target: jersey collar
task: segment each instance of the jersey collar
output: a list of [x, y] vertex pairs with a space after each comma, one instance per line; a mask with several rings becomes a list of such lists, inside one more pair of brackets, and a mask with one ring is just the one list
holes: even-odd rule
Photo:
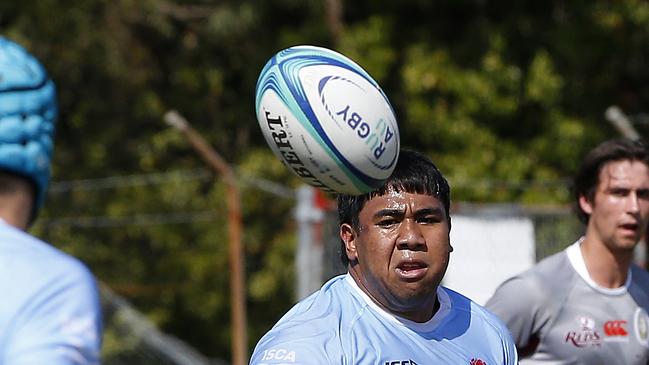
[[420, 333], [427, 333], [433, 331], [447, 316], [450, 312], [451, 308], [451, 301], [449, 296], [442, 286], [438, 286], [437, 291], [437, 298], [441, 306], [432, 318], [426, 322], [417, 322], [398, 316], [386, 311], [375, 303], [356, 283], [349, 273], [347, 273], [345, 279], [347, 283], [362, 299], [371, 310], [386, 319], [395, 324], [409, 328]]
[[582, 237], [566, 249], [566, 253], [569, 260], [574, 269], [585, 282], [596, 291], [606, 295], [616, 296], [625, 294], [632, 281], [632, 270], [629, 268], [626, 281], [623, 286], [616, 288], [609, 288], [603, 287], [594, 282], [590, 276], [587, 270], [580, 247], [584, 237]]

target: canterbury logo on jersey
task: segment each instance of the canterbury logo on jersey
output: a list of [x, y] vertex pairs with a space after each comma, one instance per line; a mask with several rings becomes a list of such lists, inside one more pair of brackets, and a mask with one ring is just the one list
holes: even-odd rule
[[604, 331], [607, 336], [627, 336], [628, 333], [625, 327], [628, 321], [622, 320], [611, 320], [604, 323]]

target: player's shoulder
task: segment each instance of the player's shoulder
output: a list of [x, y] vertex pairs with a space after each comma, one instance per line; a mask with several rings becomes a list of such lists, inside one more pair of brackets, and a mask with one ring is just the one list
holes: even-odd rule
[[484, 307], [463, 295], [450, 289], [444, 287], [440, 287], [449, 297], [451, 310], [450, 321], [446, 324], [453, 332], [462, 328], [472, 340], [477, 340], [482, 345], [486, 344], [490, 349], [501, 348], [506, 359], [516, 359], [514, 342], [508, 329], [501, 319]]
[[343, 275], [326, 282], [321, 289], [296, 304], [260, 339], [252, 355], [250, 364], [278, 364], [283, 363], [322, 364], [337, 363], [342, 353], [341, 337], [349, 330], [349, 317], [355, 306], [347, 302], [349, 295], [349, 290]]
[[524, 311], [533, 311], [540, 308], [550, 309], [556, 307], [570, 291], [576, 281], [577, 275], [571, 263], [565, 249], [542, 260], [532, 267], [506, 280], [497, 287], [494, 293], [485, 305], [488, 310], [494, 312], [502, 318], [508, 316], [508, 313]]
[[296, 304], [276, 323], [271, 332], [281, 333], [283, 337], [289, 337], [290, 334], [295, 334], [299, 337], [304, 332], [317, 332], [332, 327], [340, 327], [340, 323], [347, 321], [349, 317], [354, 317], [358, 311], [359, 306], [355, 302], [351, 295], [351, 290], [346, 282], [346, 276], [342, 275], [333, 278], [324, 284], [320, 290], [301, 300]]
[[34, 282], [49, 280], [53, 284], [59, 282], [62, 286], [65, 282], [94, 281], [92, 274], [85, 264], [78, 259], [66, 253], [44, 241], [21, 230], [0, 221], [0, 266], [5, 270], [15, 273], [17, 277], [22, 277], [29, 281]]
[[453, 312], [467, 312], [471, 317], [472, 321], [480, 321], [495, 329], [495, 330], [499, 332], [506, 329], [500, 319], [484, 307], [466, 296], [451, 289], [444, 287], [439, 287], [448, 295]]
[[338, 363], [332, 359], [335, 358], [336, 351], [327, 351], [326, 342], [318, 341], [314, 341], [313, 337], [305, 334], [300, 338], [295, 338], [291, 340], [284, 338], [275, 338], [269, 339], [266, 335], [257, 345], [250, 359], [250, 365], [290, 364], [317, 365]]
[[337, 363], [331, 359], [338, 357], [342, 354], [342, 349], [336, 345], [340, 343], [340, 339], [335, 334], [330, 331], [316, 332], [309, 333], [306, 326], [300, 330], [296, 327], [279, 329], [274, 328], [262, 337], [256, 346], [251, 357], [250, 365], [275, 364], [285, 364], [289, 363], [302, 364], [324, 364]]
[[537, 277], [545, 279], [551, 277], [556, 277], [557, 272], [561, 272], [567, 270], [573, 271], [567, 255], [566, 250], [563, 250], [554, 254], [544, 258], [531, 268], [524, 272], [521, 276]]
[[[96, 281], [85, 265], [75, 258], [20, 230], [0, 222], [0, 291], [4, 295], [0, 305], [0, 327], [6, 324], [8, 329], [19, 329], [24, 333], [35, 333], [44, 334], [65, 332], [64, 338], [74, 344], [70, 349], [78, 347], [93, 347], [83, 355], [93, 356], [98, 350], [98, 340], [101, 336], [101, 319], [100, 302]], [[5, 335], [14, 339], [14, 344], [24, 341], [29, 344], [32, 339], [6, 330]]]
[[500, 287], [510, 287], [513, 291], [523, 290], [527, 293], [534, 292], [540, 296], [544, 297], [551, 293], [562, 291], [562, 287], [566, 286], [570, 286], [576, 276], [576, 273], [568, 258], [567, 251], [563, 250], [543, 259], [530, 268], [504, 281]]

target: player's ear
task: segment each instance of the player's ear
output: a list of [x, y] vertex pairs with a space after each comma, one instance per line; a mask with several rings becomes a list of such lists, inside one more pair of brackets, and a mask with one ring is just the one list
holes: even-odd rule
[[342, 241], [344, 243], [346, 254], [351, 263], [357, 260], [356, 237], [357, 237], [356, 233], [351, 225], [347, 223], [340, 224], [339, 234]]
[[593, 211], [593, 205], [584, 195], [580, 195], [579, 198], [579, 205], [583, 212], [589, 215], [591, 215]]

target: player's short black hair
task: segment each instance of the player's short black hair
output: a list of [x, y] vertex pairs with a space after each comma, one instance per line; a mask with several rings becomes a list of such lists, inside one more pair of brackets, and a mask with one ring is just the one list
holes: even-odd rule
[[[398, 192], [403, 191], [410, 193], [426, 194], [437, 197], [442, 203], [445, 209], [450, 227], [450, 186], [441, 172], [430, 159], [418, 152], [406, 149], [402, 149], [399, 154], [398, 160], [395, 168], [391, 175], [381, 187], [370, 192], [360, 195], [338, 194], [337, 201], [339, 222], [340, 226], [345, 223], [350, 224], [355, 230], [359, 230], [359, 214], [366, 202], [376, 196], [383, 196], [391, 189]], [[349, 262], [343, 241], [340, 254], [342, 263], [346, 266]]]
[[574, 177], [572, 188], [573, 201], [575, 213], [582, 223], [587, 224], [589, 219], [589, 215], [581, 209], [579, 202], [580, 197], [584, 196], [589, 202], [593, 202], [594, 196], [599, 183], [599, 178], [601, 170], [607, 163], [628, 160], [641, 162], [649, 166], [649, 147], [645, 140], [633, 140], [625, 138], [606, 140], [590, 151], [584, 158]]

